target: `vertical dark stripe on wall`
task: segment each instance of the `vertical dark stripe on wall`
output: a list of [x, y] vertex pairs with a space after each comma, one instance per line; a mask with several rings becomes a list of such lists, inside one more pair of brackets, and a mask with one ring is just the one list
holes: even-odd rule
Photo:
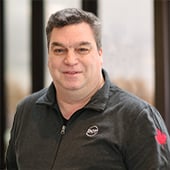
[[168, 27], [167, 25], [168, 29], [167, 31], [168, 35], [168, 42], [167, 47], [166, 47], [168, 51], [168, 55], [166, 55], [166, 59], [164, 60], [166, 60], [165, 64], [166, 64], [165, 68], [166, 66], [166, 77], [165, 75], [166, 79], [166, 90], [167, 88], [166, 93], [167, 93], [166, 98], [166, 114], [165, 119], [167, 120], [165, 120], [168, 127], [169, 132], [170, 134], [170, 1], [166, 1], [168, 2], [167, 9], [168, 7], [168, 15], [167, 13], [168, 17], [167, 16], [168, 23], [167, 21]]
[[32, 50], [31, 63], [32, 81], [32, 92], [38, 91], [44, 87], [44, 32], [43, 34], [44, 27], [43, 20], [44, 22], [43, 5], [43, 0], [32, 0], [32, 32], [31, 38], [32, 36], [31, 43]]
[[98, 15], [98, 5], [97, 0], [82, 0], [82, 9], [87, 11], [92, 12], [97, 15]]
[[5, 97], [5, 87], [4, 68], [5, 64], [4, 60], [5, 56], [4, 49], [5, 49], [4, 36], [4, 1], [2, 0], [0, 0], [0, 169], [5, 169], [5, 139], [4, 141], [5, 132], [6, 120], [5, 118], [6, 114]]
[[154, 25], [155, 31], [154, 29], [155, 35], [155, 104], [158, 109], [161, 113], [165, 121], [169, 131], [170, 132], [170, 81], [170, 47], [169, 49], [170, 43], [170, 1], [159, 0], [155, 0], [154, 3]]

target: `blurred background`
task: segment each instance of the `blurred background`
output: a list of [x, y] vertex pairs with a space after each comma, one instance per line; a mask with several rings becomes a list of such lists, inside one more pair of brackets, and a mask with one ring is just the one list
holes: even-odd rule
[[1, 125], [0, 130], [1, 144], [0, 148], [1, 158], [1, 169], [5, 168], [4, 157], [15, 112], [18, 102], [26, 96], [42, 88], [46, 87], [50, 84], [51, 80], [47, 67], [47, 55], [45, 31], [45, 26], [50, 15], [58, 10], [68, 7], [82, 8], [96, 14], [102, 20], [103, 48], [104, 68], [107, 70], [113, 82], [124, 89], [137, 95], [156, 107], [161, 113], [170, 131], [170, 107], [169, 101], [170, 93], [169, 89], [170, 77], [170, 61], [169, 44], [170, 38], [169, 34], [170, 30], [170, 3], [166, 0], [78, 0], [0, 0], [1, 23], [0, 28], [1, 49], [0, 86], [0, 114]]

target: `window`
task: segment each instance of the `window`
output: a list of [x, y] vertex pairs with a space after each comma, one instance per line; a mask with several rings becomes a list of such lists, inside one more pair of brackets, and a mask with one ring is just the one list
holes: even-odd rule
[[152, 104], [154, 103], [154, 61], [153, 28], [153, 0], [141, 0], [143, 1], [130, 0], [126, 1], [122, 0], [108, 0], [106, 1], [100, 0], [99, 9], [99, 15], [102, 20], [103, 28], [103, 33], [104, 65], [114, 82], [125, 89], [130, 91], [134, 93], [143, 98]]
[[5, 39], [6, 43], [5, 48], [6, 46], [5, 52], [6, 56], [5, 57], [5, 69], [7, 89], [6, 88], [7, 98], [7, 130], [9, 131], [11, 127], [13, 120], [14, 112], [15, 114], [16, 105], [23, 97], [30, 93], [30, 84], [31, 86], [30, 77], [30, 63], [29, 59], [30, 55], [30, 46], [29, 42], [30, 32], [30, 1], [28, 0], [21, 0], [23, 1], [17, 0], [5, 0]]

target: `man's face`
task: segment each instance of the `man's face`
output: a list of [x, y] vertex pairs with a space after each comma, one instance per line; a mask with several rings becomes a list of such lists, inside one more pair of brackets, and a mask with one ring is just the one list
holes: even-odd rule
[[101, 80], [102, 58], [102, 49], [98, 50], [96, 44], [93, 33], [90, 27], [87, 23], [82, 23], [78, 24], [69, 25], [61, 28], [54, 28], [51, 33], [50, 41], [49, 46], [48, 67], [54, 83], [57, 88], [65, 90], [78, 90], [91, 88], [91, 86], [95, 87]]

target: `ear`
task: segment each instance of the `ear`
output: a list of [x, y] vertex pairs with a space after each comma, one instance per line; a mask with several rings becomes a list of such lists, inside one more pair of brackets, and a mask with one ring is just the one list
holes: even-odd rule
[[101, 64], [103, 64], [103, 51], [101, 47], [98, 51], [99, 56], [101, 59]]
[[102, 58], [103, 51], [101, 47], [98, 51], [100, 57], [101, 56]]

